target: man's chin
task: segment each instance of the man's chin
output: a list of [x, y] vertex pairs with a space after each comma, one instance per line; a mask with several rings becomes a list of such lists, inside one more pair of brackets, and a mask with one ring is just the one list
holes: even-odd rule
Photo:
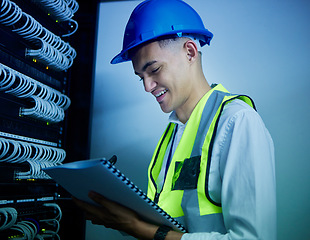
[[174, 110], [166, 106], [162, 103], [160, 103], [161, 110], [165, 113], [169, 113], [173, 111]]

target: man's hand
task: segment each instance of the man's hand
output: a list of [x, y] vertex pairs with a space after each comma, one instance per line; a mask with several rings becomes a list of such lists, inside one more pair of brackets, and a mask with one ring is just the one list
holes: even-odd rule
[[86, 214], [86, 218], [92, 221], [93, 224], [98, 224], [103, 225], [106, 227], [125, 232], [128, 234], [141, 239], [152, 239], [158, 227], [154, 225], [141, 221], [138, 215], [133, 211], [117, 203], [111, 201], [99, 194], [94, 192], [90, 192], [89, 195], [90, 198], [100, 206], [96, 206], [74, 198], [73, 199], [77, 206], [84, 210]]
[[138, 216], [133, 211], [107, 199], [100, 194], [93, 192], [89, 192], [89, 196], [92, 200], [101, 206], [97, 206], [75, 199], [74, 200], [79, 207], [83, 209], [86, 213], [86, 218], [91, 221], [95, 224], [103, 225], [108, 228], [114, 228], [112, 229], [122, 230], [126, 229], [131, 225], [135, 224], [134, 222], [138, 220]]

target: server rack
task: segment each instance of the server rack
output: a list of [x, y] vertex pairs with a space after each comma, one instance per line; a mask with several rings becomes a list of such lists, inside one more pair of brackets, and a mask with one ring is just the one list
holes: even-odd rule
[[[0, 0], [0, 127], [0, 239], [85, 239], [85, 221], [82, 213], [72, 202], [69, 194], [59, 186], [42, 171], [42, 167], [89, 158], [89, 134], [91, 110], [91, 103], [95, 38], [96, 40], [97, 1], [58, 0], [53, 1], [39, 0]], [[70, 12], [64, 16], [63, 11]]]

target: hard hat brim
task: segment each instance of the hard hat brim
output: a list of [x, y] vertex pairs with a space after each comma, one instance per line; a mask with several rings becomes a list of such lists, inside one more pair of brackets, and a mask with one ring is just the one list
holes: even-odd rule
[[213, 37], [212, 33], [206, 29], [197, 31], [197, 29], [193, 30], [188, 30], [180, 32], [173, 31], [166, 33], [165, 34], [161, 36], [159, 35], [151, 37], [144, 39], [143, 40], [124, 49], [111, 60], [110, 64], [115, 64], [123, 62], [130, 61], [131, 59], [128, 53], [130, 50], [148, 42], [152, 42], [161, 39], [166, 36], [167, 38], [180, 37], [186, 37], [186, 35], [192, 36], [190, 34], [200, 36], [199, 41], [202, 48], [205, 44], [210, 45], [210, 42]]

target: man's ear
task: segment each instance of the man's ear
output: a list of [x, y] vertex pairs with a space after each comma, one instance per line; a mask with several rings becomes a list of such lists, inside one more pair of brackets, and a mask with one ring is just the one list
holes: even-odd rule
[[188, 60], [192, 62], [196, 61], [196, 60], [198, 56], [198, 51], [197, 46], [195, 42], [191, 40], [189, 40], [184, 43], [184, 48], [185, 48]]

